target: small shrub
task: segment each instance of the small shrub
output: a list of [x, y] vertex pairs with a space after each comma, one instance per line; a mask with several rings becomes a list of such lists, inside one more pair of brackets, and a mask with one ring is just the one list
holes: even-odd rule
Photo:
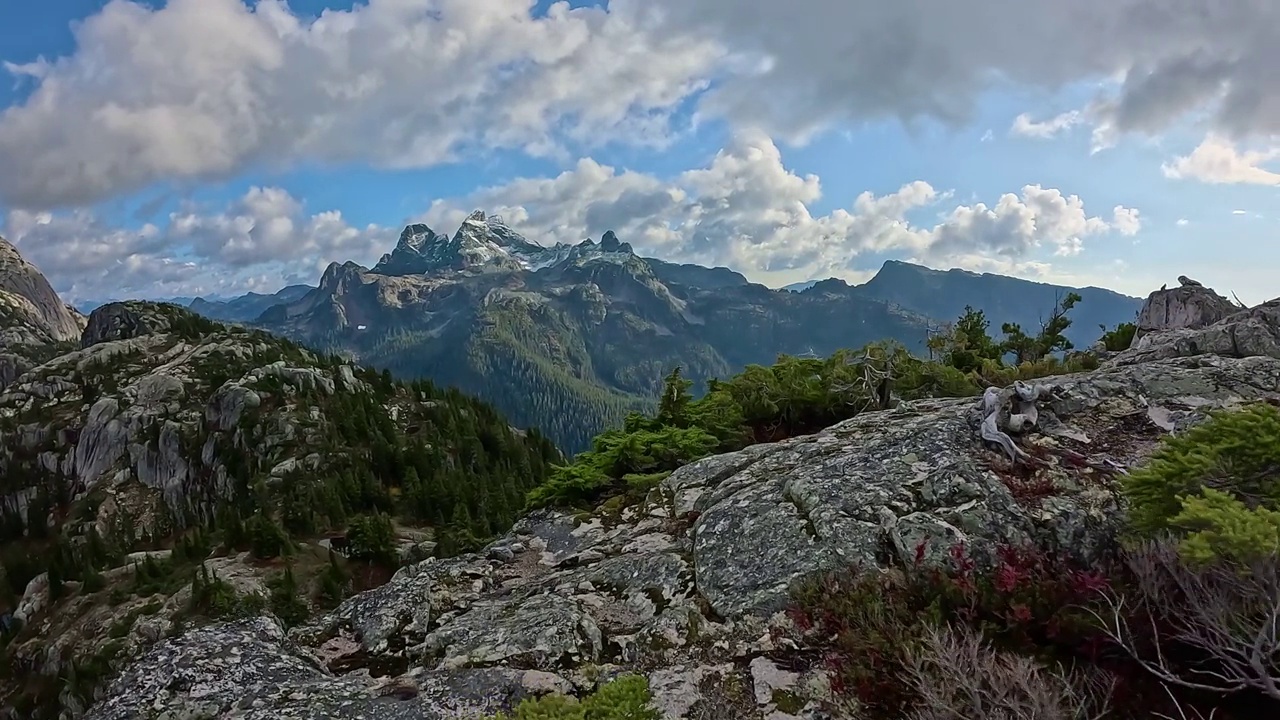
[[1164, 438], [1146, 466], [1124, 477], [1122, 489], [1129, 502], [1132, 527], [1138, 535], [1152, 538], [1171, 531], [1185, 539], [1184, 548], [1203, 562], [1222, 552], [1243, 560], [1255, 555], [1265, 556], [1276, 552], [1280, 504], [1280, 409], [1262, 402], [1238, 410], [1213, 413], [1209, 419], [1181, 434]]
[[947, 569], [924, 566], [924, 544], [920, 545], [913, 567], [865, 573], [854, 569], [810, 579], [793, 589], [791, 616], [799, 628], [820, 639], [838, 693], [854, 696], [873, 718], [901, 718], [916, 707], [921, 691], [910, 683], [913, 653], [924, 652], [934, 629], [950, 622], [964, 626], [988, 639], [1004, 652], [1034, 656], [1096, 658], [1103, 645], [1103, 634], [1092, 625], [1093, 616], [1085, 609], [1096, 602], [1108, 582], [1104, 574], [1032, 548], [1001, 547], [989, 568], [980, 565], [960, 545], [953, 548]]
[[369, 515], [362, 515], [352, 519], [347, 532], [349, 556], [354, 559], [359, 559], [388, 564], [393, 564], [395, 560], [395, 533], [389, 516], [379, 513]]
[[617, 678], [599, 688], [596, 692], [580, 701], [574, 698], [562, 695], [549, 695], [541, 698], [525, 700], [516, 707], [512, 716], [501, 712], [491, 720], [660, 720], [661, 714], [651, 706], [651, 697], [647, 681], [643, 676], [626, 675]]
[[263, 512], [258, 512], [249, 521], [247, 529], [251, 551], [254, 556], [261, 559], [267, 559], [281, 556], [287, 552], [290, 548], [288, 536], [278, 523]]
[[1137, 329], [1136, 323], [1121, 323], [1109, 332], [1104, 325], [1098, 326], [1104, 331], [1100, 339], [1107, 351], [1118, 352], [1129, 349], [1132, 345]]
[[1097, 682], [1089, 683], [1078, 677], [1072, 677], [1060, 666], [1048, 666], [1029, 657], [995, 648], [970, 628], [937, 627], [928, 629], [919, 645], [907, 653], [907, 683], [916, 693], [916, 708], [906, 716], [910, 720], [1088, 720], [1107, 716], [1111, 686], [1103, 674]]
[[1280, 709], [1280, 598], [1280, 555], [1254, 556], [1246, 565], [1217, 557], [1212, 563], [1189, 562], [1180, 546], [1164, 540], [1139, 544], [1125, 555], [1130, 581], [1126, 588], [1104, 593], [1105, 607], [1094, 612], [1099, 625], [1141, 668], [1165, 686], [1226, 696], [1251, 697], [1265, 703], [1253, 717], [1275, 716]]
[[272, 613], [287, 627], [293, 627], [306, 621], [310, 615], [310, 609], [302, 594], [294, 575], [292, 567], [288, 567], [285, 571], [274, 578], [268, 584], [270, 591], [268, 605]]

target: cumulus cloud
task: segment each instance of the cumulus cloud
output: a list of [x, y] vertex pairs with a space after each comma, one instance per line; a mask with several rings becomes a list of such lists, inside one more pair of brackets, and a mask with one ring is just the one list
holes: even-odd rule
[[365, 263], [393, 244], [398, 231], [377, 226], [351, 227], [336, 210], [307, 215], [303, 204], [281, 188], [253, 188], [227, 208], [215, 212], [192, 206], [171, 214], [163, 225], [147, 224], [133, 230], [113, 227], [86, 210], [64, 213], [10, 211], [2, 233], [48, 276], [56, 289], [71, 301], [143, 296], [148, 297], [274, 291], [287, 282], [313, 282], [328, 262], [354, 259]]
[[1216, 184], [1251, 184], [1280, 185], [1280, 173], [1265, 169], [1262, 165], [1280, 159], [1280, 148], [1274, 148], [1264, 151], [1251, 150], [1243, 151], [1238, 150], [1236, 144], [1223, 137], [1210, 135], [1187, 156], [1181, 156], [1161, 166], [1164, 176], [1175, 179], [1189, 179]]
[[[858, 276], [863, 255], [894, 255], [943, 266], [1035, 275], [1045, 275], [1053, 258], [1079, 254], [1091, 237], [1135, 235], [1142, 226], [1138, 210], [1117, 205], [1106, 217], [1087, 212], [1082, 198], [1035, 184], [1001, 196], [991, 207], [983, 203], [944, 207], [953, 195], [918, 179], [883, 195], [866, 192], [823, 213], [814, 209], [824, 200], [821, 179], [787, 169], [776, 143], [758, 131], [742, 131], [702, 166], [666, 178], [612, 167], [588, 158], [554, 177], [524, 178], [457, 198], [436, 200], [420, 219], [449, 234], [476, 207], [499, 215], [534, 241], [575, 243], [613, 229], [645, 254], [671, 260], [729, 266], [761, 281], [780, 276]], [[70, 299], [273, 291], [288, 282], [314, 282], [328, 262], [352, 260], [366, 264], [394, 245], [398, 228], [352, 226], [336, 211], [310, 213], [302, 202], [280, 187], [253, 187], [223, 209], [186, 204], [161, 222], [127, 230], [114, 228], [87, 210], [61, 213], [10, 211], [4, 230]]]
[[293, 12], [284, 0], [172, 0], [157, 9], [127, 0], [113, 0], [74, 28], [77, 50], [67, 57], [5, 67], [34, 86], [27, 100], [0, 113], [0, 165], [24, 171], [0, 173], [0, 203], [36, 209], [89, 203], [165, 180], [222, 178], [255, 166], [288, 166], [302, 161], [363, 162], [389, 168], [431, 166], [477, 148], [515, 148], [534, 154], [555, 153], [564, 138], [588, 145], [624, 136], [631, 142], [661, 143], [667, 135], [669, 114], [681, 100], [704, 86], [721, 49], [696, 35], [653, 32], [653, 15], [640, 0], [614, 0], [608, 9], [554, 3], [544, 15], [533, 15], [534, 0], [371, 0], [348, 11], [326, 11], [313, 20]]
[[1095, 148], [1107, 147], [1126, 132], [1158, 133], [1181, 119], [1205, 116], [1214, 130], [1231, 139], [1280, 134], [1280, 7], [1271, 0], [994, 0], [970, 4], [936, 0], [611, 0], [606, 7], [577, 7], [559, 1], [538, 14], [535, 0], [375, 0], [305, 18], [282, 0], [170, 0], [159, 8], [128, 0], [112, 0], [75, 27], [76, 50], [64, 57], [4, 66], [32, 91], [21, 103], [0, 112], [0, 165], [24, 170], [0, 174], [0, 203], [35, 209], [86, 204], [165, 181], [229, 177], [247, 169], [307, 163], [366, 163], [384, 168], [425, 167], [496, 147], [567, 158], [566, 144], [585, 148], [612, 140], [659, 145], [670, 138], [672, 113], [697, 96], [699, 117], [725, 117], [738, 129], [756, 127], [785, 140], [803, 140], [824, 129], [874, 118], [933, 119], [957, 125], [969, 119], [982, 92], [1007, 83], [1051, 91], [1085, 81], [1099, 88], [1086, 111], [1015, 123], [1014, 132], [1046, 137], [1086, 121], [1095, 125]]
[[1076, 110], [1063, 113], [1043, 121], [1034, 121], [1029, 113], [1022, 113], [1016, 117], [1009, 131], [1011, 135], [1039, 139], [1048, 139], [1056, 136], [1083, 122], [1082, 112]]
[[935, 264], [952, 264], [979, 269], [1027, 270], [1045, 267], [1038, 257], [1045, 252], [1061, 256], [1079, 254], [1086, 238], [1108, 234], [1133, 235], [1142, 227], [1138, 210], [1117, 205], [1109, 218], [1088, 215], [1080, 197], [1037, 185], [1026, 185], [1019, 194], [1005, 194], [991, 207], [981, 203], [956, 207], [933, 225], [913, 223], [911, 215], [951, 198], [922, 180], [910, 183], [885, 196], [864, 192], [847, 205], [819, 215], [810, 209], [823, 197], [818, 177], [797, 175], [785, 167], [775, 143], [759, 132], [742, 132], [705, 167], [687, 171], [668, 181], [633, 171], [620, 171], [588, 159], [554, 178], [522, 179], [461, 198], [437, 201], [422, 219], [436, 227], [452, 227], [473, 207], [491, 208], [531, 237], [544, 242], [576, 242], [611, 229], [646, 253], [667, 259], [729, 266], [751, 275], [800, 269], [810, 276], [846, 275], [861, 254], [897, 252]]
[[1234, 137], [1280, 132], [1280, 76], [1271, 70], [1280, 62], [1280, 5], [1269, 0], [1000, 0], [961, 4], [944, 0], [793, 0], [652, 0], [664, 10], [668, 31], [714, 37], [736, 56], [753, 59], [706, 95], [706, 107], [754, 123], [776, 135], [800, 140], [831, 125], [871, 118], [930, 118], [960, 124], [972, 117], [979, 94], [995, 85], [1009, 82], [1052, 91], [1080, 81], [1117, 87], [1098, 104], [1114, 132], [1159, 132], [1190, 113], [1209, 110], [1214, 126]]

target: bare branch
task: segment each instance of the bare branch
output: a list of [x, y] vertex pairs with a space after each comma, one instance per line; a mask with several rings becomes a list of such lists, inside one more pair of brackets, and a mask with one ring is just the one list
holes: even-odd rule
[[[1171, 540], [1150, 543], [1128, 554], [1127, 562], [1136, 586], [1130, 598], [1112, 593], [1103, 596], [1105, 610], [1090, 610], [1105, 633], [1148, 672], [1165, 684], [1226, 695], [1252, 689], [1280, 702], [1280, 559], [1273, 555], [1244, 566], [1221, 561], [1201, 567], [1184, 562]], [[1151, 631], [1139, 635], [1129, 627], [1130, 617], [1145, 617]], [[1180, 661], [1170, 657], [1169, 651], [1177, 651]]]
[[919, 647], [907, 655], [908, 680], [919, 696], [919, 708], [909, 716], [912, 720], [967, 720], [975, 717], [990, 720], [1094, 720], [1107, 714], [1113, 683], [1099, 676], [1095, 678], [1071, 677], [1065, 670], [1046, 668], [1030, 658], [993, 649], [972, 629], [935, 628], [930, 630]]

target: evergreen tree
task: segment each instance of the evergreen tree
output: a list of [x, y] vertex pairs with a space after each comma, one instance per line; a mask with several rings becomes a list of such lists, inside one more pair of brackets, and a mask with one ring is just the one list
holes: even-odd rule
[[664, 382], [664, 389], [660, 400], [657, 420], [659, 424], [677, 427], [687, 427], [689, 423], [688, 410], [692, 397], [689, 392], [692, 382], [683, 378], [681, 374], [681, 368], [677, 365], [666, 378]]
[[382, 513], [377, 513], [370, 515], [362, 515], [353, 519], [348, 529], [347, 538], [350, 557], [379, 563], [392, 564], [395, 559], [395, 535], [391, 519]]

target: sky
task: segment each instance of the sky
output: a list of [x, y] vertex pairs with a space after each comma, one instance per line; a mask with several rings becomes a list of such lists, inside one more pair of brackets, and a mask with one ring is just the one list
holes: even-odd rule
[[330, 261], [373, 264], [411, 221], [451, 234], [472, 209], [495, 213], [536, 243], [577, 242], [612, 230], [646, 256], [732, 268], [770, 287], [830, 276], [860, 283], [890, 258], [1081, 286], [1098, 285], [1141, 297], [1183, 273], [1252, 304], [1280, 295], [1280, 73], [1280, 4], [1270, 0], [632, 0], [549, 2], [545, 0], [46, 0], [0, 2], [0, 232], [42, 269], [66, 301], [272, 292], [289, 283], [315, 283]]

